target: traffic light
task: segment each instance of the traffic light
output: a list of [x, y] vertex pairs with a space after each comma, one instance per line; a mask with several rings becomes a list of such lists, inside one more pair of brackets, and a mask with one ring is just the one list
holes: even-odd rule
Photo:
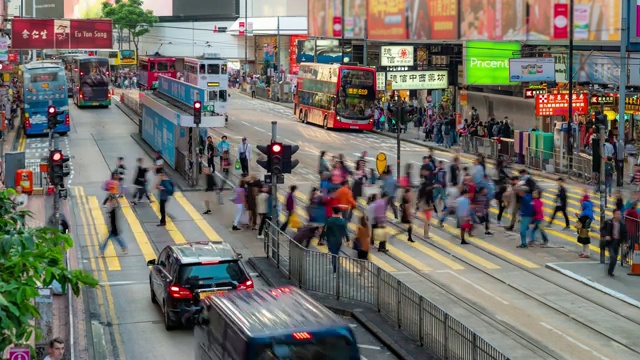
[[262, 159], [258, 158], [257, 161], [258, 165], [259, 165], [269, 173], [271, 173], [271, 160], [270, 156], [271, 150], [271, 144], [267, 145], [257, 145], [257, 149], [264, 155], [266, 156], [266, 159]]
[[283, 147], [282, 143], [277, 143], [275, 142], [271, 144], [269, 160], [270, 169], [270, 173], [276, 175], [283, 174]]
[[201, 101], [194, 101], [193, 108], [193, 112], [194, 124], [198, 125], [201, 124], [202, 110], [202, 105]]
[[64, 156], [61, 150], [51, 150], [49, 155], [48, 168], [48, 175], [49, 181], [52, 185], [56, 186], [62, 184], [64, 180]]
[[55, 106], [51, 105], [47, 108], [48, 129], [52, 130], [56, 128], [58, 124], [57, 114], [57, 110]]
[[299, 149], [299, 145], [283, 145], [283, 165], [282, 169], [284, 174], [291, 174], [293, 169], [299, 164], [299, 160], [295, 159], [292, 159], [292, 157]]

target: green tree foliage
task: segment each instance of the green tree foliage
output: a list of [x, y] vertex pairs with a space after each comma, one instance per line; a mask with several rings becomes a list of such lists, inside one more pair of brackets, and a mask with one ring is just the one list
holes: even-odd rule
[[89, 274], [79, 270], [70, 270], [66, 268], [63, 253], [74, 245], [70, 235], [63, 234], [57, 229], [46, 227], [29, 227], [24, 220], [32, 216], [31, 212], [24, 210], [15, 211], [15, 204], [12, 198], [16, 193], [12, 189], [0, 191], [0, 355], [9, 346], [27, 343], [34, 334], [39, 341], [42, 335], [31, 320], [41, 317], [35, 305], [35, 298], [39, 295], [38, 288], [50, 286], [54, 280], [60, 283], [64, 290], [69, 284], [76, 297], [80, 292], [82, 285], [94, 287], [98, 285], [98, 281]]
[[151, 10], [145, 10], [142, 8], [143, 0], [130, 0], [126, 1], [120, 0], [116, 0], [114, 5], [107, 2], [102, 2], [102, 17], [112, 19], [114, 27], [120, 36], [127, 32], [135, 47], [136, 53], [138, 53], [140, 37], [148, 33], [154, 24], [158, 23], [159, 19], [155, 16]]

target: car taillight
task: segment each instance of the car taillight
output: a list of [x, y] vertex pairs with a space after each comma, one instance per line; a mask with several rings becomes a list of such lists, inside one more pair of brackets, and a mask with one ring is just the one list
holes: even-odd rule
[[65, 126], [69, 126], [70, 124], [70, 118], [69, 114], [66, 114], [64, 124]]
[[82, 92], [79, 92], [79, 98], [82, 99], [83, 99], [83, 95]]
[[297, 333], [293, 333], [292, 335], [295, 340], [308, 340], [312, 339], [312, 335], [310, 333], [306, 332], [295, 332]]
[[31, 123], [29, 119], [27, 118], [25, 118], [25, 124], [24, 124], [27, 129], [30, 129], [31, 127]]
[[171, 297], [179, 299], [188, 299], [192, 298], [192, 294], [191, 291], [185, 288], [178, 286], [170, 286], [169, 289], [169, 293]]
[[247, 290], [252, 289], [254, 288], [254, 284], [252, 280], [248, 280], [245, 282], [237, 285], [236, 290]]

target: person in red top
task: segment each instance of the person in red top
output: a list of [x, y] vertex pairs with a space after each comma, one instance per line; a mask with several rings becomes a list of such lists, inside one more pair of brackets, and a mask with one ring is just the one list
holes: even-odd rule
[[630, 208], [626, 211], [624, 215], [629, 241], [629, 247], [626, 249], [633, 249], [640, 239], [640, 214], [637, 210], [638, 203], [634, 201], [631, 204]]

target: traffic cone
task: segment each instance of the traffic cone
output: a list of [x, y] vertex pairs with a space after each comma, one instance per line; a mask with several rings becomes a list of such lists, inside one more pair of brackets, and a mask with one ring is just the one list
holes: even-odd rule
[[111, 93], [111, 95], [115, 95], [115, 90], [116, 89], [112, 88]]
[[640, 249], [638, 244], [635, 244], [633, 251], [632, 258], [632, 263], [630, 271], [627, 275], [640, 276]]
[[124, 103], [124, 100], [123, 93], [121, 93], [119, 101], [122, 103]]

